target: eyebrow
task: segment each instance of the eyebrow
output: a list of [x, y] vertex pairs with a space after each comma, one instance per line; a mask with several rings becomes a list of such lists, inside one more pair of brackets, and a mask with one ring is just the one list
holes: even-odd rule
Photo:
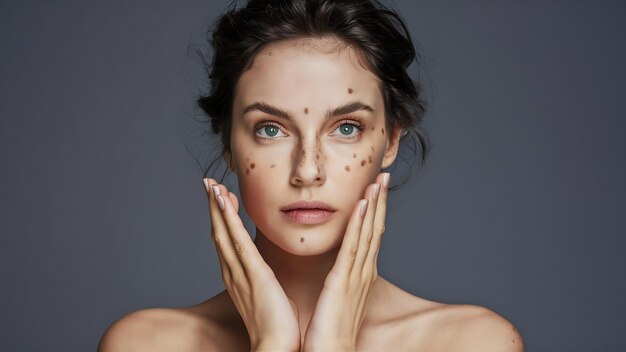
[[[347, 114], [361, 110], [372, 112], [375, 110], [370, 106], [360, 101], [354, 101], [326, 111], [325, 118], [329, 119], [336, 116]], [[256, 102], [244, 108], [242, 115], [254, 110], [256, 110], [275, 116], [284, 118], [288, 120], [293, 120], [293, 117], [289, 113], [284, 110], [266, 103], [264, 102]]]

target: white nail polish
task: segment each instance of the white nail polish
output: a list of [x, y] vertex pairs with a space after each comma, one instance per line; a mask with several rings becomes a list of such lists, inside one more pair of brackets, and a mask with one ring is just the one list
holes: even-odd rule
[[388, 187], [389, 183], [390, 174], [389, 173], [385, 173], [383, 177], [382, 183], [384, 187]]
[[364, 217], [367, 209], [368, 201], [369, 200], [363, 199], [365, 200], [361, 200], [360, 209], [360, 216], [363, 217]]
[[221, 195], [217, 195], [216, 197], [217, 199], [218, 205], [222, 211], [224, 210], [225, 206], [223, 197]]
[[213, 191], [214, 195], [216, 198], [217, 200], [217, 196], [220, 195], [220, 190], [218, 186], [219, 185], [213, 185], [211, 186]]
[[371, 197], [372, 199], [376, 199], [377, 196], [380, 188], [380, 184], [375, 184], [372, 189]]

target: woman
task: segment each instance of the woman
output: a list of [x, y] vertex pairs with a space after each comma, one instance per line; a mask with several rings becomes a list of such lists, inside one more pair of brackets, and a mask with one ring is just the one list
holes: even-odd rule
[[224, 161], [237, 176], [242, 202], [257, 228], [254, 243], [238, 217], [239, 198], [212, 178], [203, 179], [209, 202], [212, 229], [226, 290], [198, 305], [180, 309], [147, 309], [127, 315], [107, 330], [98, 350], [231, 351], [257, 350], [278, 351], [424, 351], [523, 351], [521, 337], [508, 321], [484, 307], [438, 303], [411, 295], [377, 275], [377, 255], [384, 229], [390, 174], [382, 171], [394, 163], [403, 134], [418, 139], [424, 157], [426, 142], [418, 126], [424, 111], [419, 89], [405, 71], [416, 56], [410, 37], [398, 15], [371, 1], [291, 0], [252, 0], [242, 9], [233, 8], [219, 19], [213, 31], [214, 60], [210, 68], [211, 92], [198, 100], [222, 141]]

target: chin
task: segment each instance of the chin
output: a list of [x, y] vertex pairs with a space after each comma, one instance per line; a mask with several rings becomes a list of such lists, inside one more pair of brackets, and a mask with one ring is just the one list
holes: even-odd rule
[[259, 229], [266, 239], [287, 253], [298, 256], [309, 256], [322, 255], [337, 249], [342, 243], [344, 232], [329, 227], [325, 229], [317, 225], [316, 227], [304, 228], [300, 230], [278, 231], [274, 232], [272, 228], [265, 232]]

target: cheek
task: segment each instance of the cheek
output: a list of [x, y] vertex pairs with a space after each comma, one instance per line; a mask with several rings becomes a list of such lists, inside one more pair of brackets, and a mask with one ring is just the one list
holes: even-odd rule
[[[286, 167], [287, 163], [284, 155], [274, 152], [268, 150], [268, 153], [259, 151], [253, 152], [246, 155], [237, 155], [237, 159], [236, 170], [241, 197], [244, 206], [250, 215], [262, 210], [264, 207], [258, 205], [271, 203], [276, 198], [275, 194], [280, 191], [280, 185], [277, 181], [283, 178], [288, 172]], [[254, 150], [252, 147], [245, 150]], [[257, 205], [259, 209], [256, 209]]]
[[366, 141], [357, 145], [352, 145], [346, 148], [336, 148], [337, 150], [332, 156], [332, 163], [341, 164], [341, 168], [345, 174], [355, 177], [362, 174], [373, 175], [377, 175], [381, 167], [382, 161], [382, 149], [376, 145], [378, 143]]
[[[363, 143], [348, 145], [344, 148], [337, 148], [336, 151], [329, 156], [326, 162], [327, 177], [332, 179], [332, 182], [337, 184], [339, 190], [345, 191], [350, 190], [352, 194], [355, 190], [362, 193], [369, 184], [374, 182], [377, 176], [380, 172], [382, 161], [382, 146], [378, 146], [376, 141], [364, 141]], [[350, 199], [357, 200], [364, 196], [359, 193], [356, 198], [349, 196]]]

